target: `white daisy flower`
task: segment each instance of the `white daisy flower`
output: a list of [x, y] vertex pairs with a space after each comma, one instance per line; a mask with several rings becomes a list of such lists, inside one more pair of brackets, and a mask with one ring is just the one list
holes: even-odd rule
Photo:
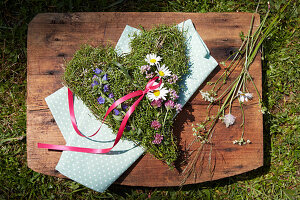
[[[152, 101], [154, 100], [158, 100], [161, 99], [166, 100], [166, 97], [168, 93], [168, 89], [164, 88], [163, 87], [164, 83], [162, 83], [159, 88], [158, 88], [155, 90], [151, 91], [147, 93], [148, 98]], [[153, 84], [154, 86], [158, 84], [158, 83], [155, 82], [155, 84]]]
[[156, 55], [157, 54], [147, 54], [145, 60], [147, 62], [151, 65], [159, 64], [158, 63], [160, 60], [161, 62], [161, 57]]
[[166, 77], [171, 75], [171, 71], [164, 65], [160, 66], [161, 65], [158, 65], [156, 73], [159, 73], [157, 74], [161, 77]]
[[252, 93], [246, 93], [239, 91], [238, 90], [239, 100], [241, 102], [242, 102], [246, 101], [247, 103], [247, 101], [252, 99], [253, 97]]

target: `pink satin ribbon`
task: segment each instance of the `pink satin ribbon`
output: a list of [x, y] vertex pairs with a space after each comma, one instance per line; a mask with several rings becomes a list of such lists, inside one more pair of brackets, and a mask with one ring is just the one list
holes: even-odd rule
[[[157, 85], [153, 85], [155, 82], [159, 77], [153, 77], [147, 84], [144, 90], [139, 90], [126, 95], [122, 97], [116, 101], [110, 106], [105, 115], [103, 119], [102, 123], [100, 127], [95, 133], [87, 137], [91, 137], [97, 134], [101, 127], [104, 121], [110, 112], [115, 108], [122, 103], [127, 100], [135, 97], [140, 96], [133, 104], [129, 109], [125, 115], [124, 119], [123, 119], [119, 129], [114, 143], [112, 147], [104, 149], [98, 149], [78, 147], [61, 145], [57, 145], [41, 143], [38, 143], [38, 148], [45, 148], [55, 150], [72, 151], [98, 154], [107, 153], [118, 143], [121, 138], [126, 125], [128, 120], [130, 116], [134, 111], [136, 107], [143, 98], [148, 92], [156, 89], [159, 88], [162, 83], [162, 79]], [[79, 136], [85, 137], [79, 130], [76, 123], [76, 117], [75, 119], [73, 100], [73, 95], [72, 91], [68, 89], [69, 110], [72, 124], [74, 129]]]

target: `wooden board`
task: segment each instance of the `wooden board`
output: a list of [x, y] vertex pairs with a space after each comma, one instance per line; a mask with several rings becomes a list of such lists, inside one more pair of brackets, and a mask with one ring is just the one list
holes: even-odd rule
[[[54, 169], [62, 153], [37, 148], [37, 142], [57, 144], [66, 144], [44, 99], [62, 87], [61, 78], [64, 71], [64, 62], [69, 60], [81, 44], [88, 43], [95, 46], [111, 42], [115, 46], [126, 24], [137, 28], [141, 25], [148, 29], [157, 24], [176, 24], [188, 19], [192, 20], [198, 32], [210, 50], [212, 56], [219, 62], [224, 60], [242, 44], [239, 35], [241, 31], [246, 33], [249, 27], [252, 14], [248, 13], [206, 13], [202, 14], [194, 13], [108, 13], [49, 13], [39, 14], [29, 23], [28, 36], [27, 118], [27, 152], [28, 166], [35, 171], [53, 176], [64, 177]], [[209, 173], [208, 160], [210, 149], [206, 149], [204, 161], [201, 165], [203, 169], [202, 173], [196, 178], [187, 179], [186, 184], [198, 183], [236, 175], [261, 167], [263, 163], [263, 122], [262, 115], [259, 111], [258, 101], [254, 89], [250, 87], [254, 94], [254, 100], [249, 102], [245, 109], [246, 122], [245, 129], [245, 138], [251, 140], [253, 144], [243, 146], [233, 145], [232, 141], [240, 138], [241, 130], [238, 125], [227, 128], [219, 121], [216, 127], [213, 139], [213, 148], [210, 155], [215, 162], [215, 168], [213, 176]], [[118, 184], [136, 186], [177, 186], [182, 178], [178, 169], [169, 170], [168, 166], [157, 160], [147, 153], [134, 163], [116, 182]], [[197, 91], [176, 119], [174, 134], [179, 135], [181, 146], [186, 147], [193, 138], [191, 124], [200, 122], [204, 119], [207, 102], [202, 100], [201, 96]], [[262, 87], [261, 58], [257, 56], [250, 70], [260, 94]], [[215, 81], [223, 71], [222, 67], [218, 67], [207, 80]], [[241, 117], [238, 106], [234, 104], [233, 113], [237, 116], [236, 124], [241, 124]], [[256, 14], [254, 28], [258, 27], [260, 17]], [[204, 82], [199, 89], [207, 90], [208, 86]]]

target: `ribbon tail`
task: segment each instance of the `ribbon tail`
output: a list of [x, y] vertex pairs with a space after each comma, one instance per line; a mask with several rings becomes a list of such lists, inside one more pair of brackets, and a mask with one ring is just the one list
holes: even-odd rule
[[38, 143], [38, 148], [43, 148], [55, 150], [68, 151], [80, 152], [87, 153], [101, 154], [110, 152], [112, 148], [113, 148], [117, 145], [121, 138], [128, 120], [131, 115], [134, 111], [136, 107], [142, 99], [144, 96], [143, 94], [139, 99], [135, 101], [133, 105], [130, 107], [125, 116], [118, 131], [117, 136], [114, 143], [112, 147], [104, 149], [99, 149], [87, 148], [70, 146], [60, 145], [47, 144], [43, 143]]
[[87, 153], [100, 154], [107, 153], [113, 148], [101, 149], [86, 148], [80, 147], [69, 146], [61, 145], [57, 145], [41, 143], [38, 143], [38, 148], [44, 148], [52, 150], [69, 151], [80, 152]]
[[[87, 137], [88, 136], [84, 136], [79, 130], [77, 126], [76, 118], [75, 117], [74, 106], [74, 102], [73, 95], [72, 91], [68, 88], [68, 100], [69, 110], [71, 122], [73, 127], [77, 134], [83, 137]], [[97, 133], [99, 130], [96, 132]]]

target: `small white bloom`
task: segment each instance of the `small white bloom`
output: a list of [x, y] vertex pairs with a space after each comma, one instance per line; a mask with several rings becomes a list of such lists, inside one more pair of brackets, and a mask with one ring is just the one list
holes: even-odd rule
[[241, 102], [242, 102], [246, 101], [247, 103], [247, 101], [252, 99], [253, 97], [252, 93], [246, 93], [239, 91], [238, 90], [239, 100]]
[[[158, 88], [155, 90], [151, 91], [147, 93], [148, 98], [152, 101], [154, 100], [158, 100], [161, 99], [166, 100], [166, 97], [169, 91], [167, 90], [169, 89], [163, 88], [164, 83], [162, 83], [159, 88]], [[155, 82], [153, 85], [154, 86], [158, 84], [158, 83]]]
[[202, 97], [205, 101], [214, 102], [215, 100], [215, 98], [211, 96], [208, 92], [203, 92], [201, 89], [200, 92], [202, 96]]
[[229, 126], [234, 124], [236, 117], [234, 116], [230, 113], [221, 118], [222, 119], [226, 126], [226, 127], [230, 127]]
[[160, 66], [161, 65], [158, 65], [156, 73], [159, 73], [157, 74], [161, 77], [166, 77], [171, 75], [171, 71], [164, 65]]
[[252, 143], [249, 139], [245, 142], [247, 142], [247, 144], [251, 144]]
[[161, 57], [156, 55], [157, 54], [147, 54], [145, 60], [147, 62], [151, 65], [159, 64], [158, 63], [160, 60], [161, 62]]

